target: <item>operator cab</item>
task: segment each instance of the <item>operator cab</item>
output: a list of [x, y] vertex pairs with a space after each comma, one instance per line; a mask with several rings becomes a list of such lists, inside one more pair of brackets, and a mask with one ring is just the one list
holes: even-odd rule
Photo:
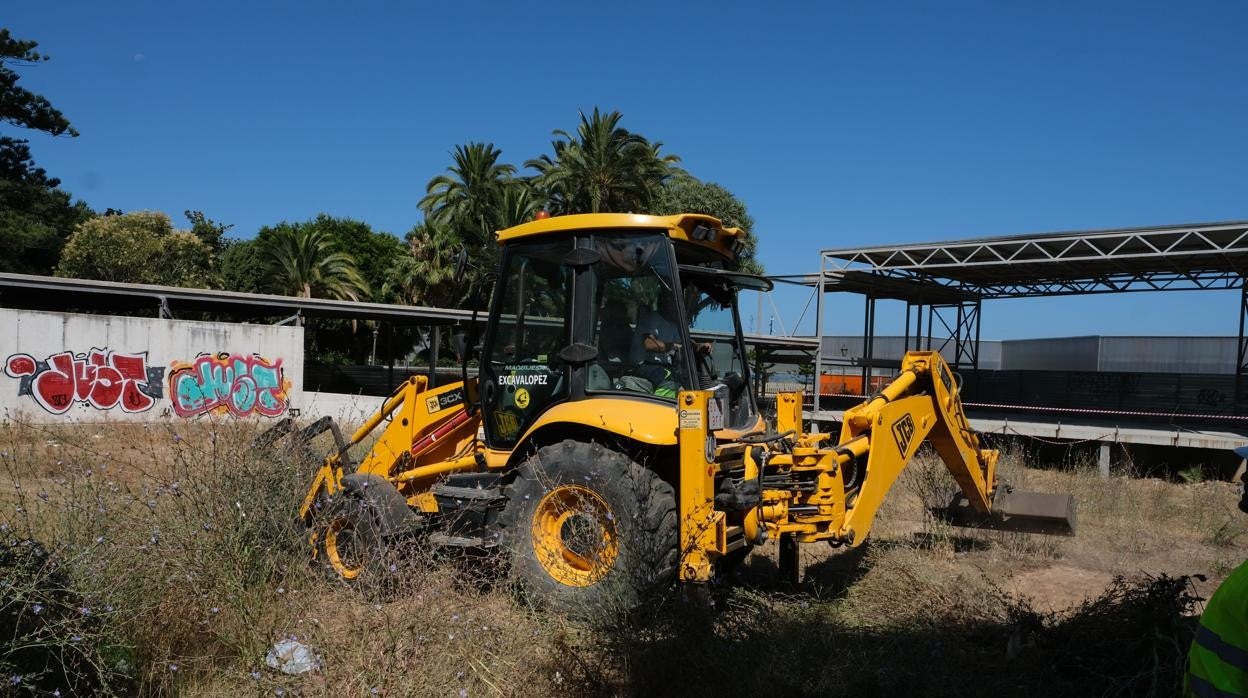
[[737, 289], [770, 290], [767, 279], [724, 269], [739, 249], [741, 233], [706, 215], [646, 216], [627, 214], [589, 214], [539, 220], [498, 233], [503, 250], [489, 325], [484, 339], [480, 381], [487, 441], [492, 448], [512, 448], [541, 414], [560, 402], [597, 398], [639, 400], [673, 404], [681, 389], [714, 390], [726, 431], [753, 431], [759, 423], [737, 308]]

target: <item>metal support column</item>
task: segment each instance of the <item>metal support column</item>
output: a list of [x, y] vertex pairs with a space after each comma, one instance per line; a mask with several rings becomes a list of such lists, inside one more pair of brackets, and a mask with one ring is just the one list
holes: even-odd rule
[[934, 322], [936, 310], [935, 305], [928, 305], [928, 319], [927, 324], [928, 328], [925, 346], [920, 346], [919, 348], [926, 351], [932, 351], [932, 335], [934, 326]]
[[1248, 396], [1245, 396], [1245, 391], [1248, 387], [1248, 339], [1245, 335], [1246, 316], [1248, 318], [1248, 285], [1242, 285], [1241, 292], [1238, 331], [1237, 369], [1235, 378], [1234, 409], [1235, 414], [1240, 415], [1248, 412]]
[[[820, 259], [819, 277], [817, 284], [816, 309], [816, 332], [817, 342], [815, 355], [814, 392], [812, 410], [816, 412], [821, 409], [821, 382], [823, 363], [824, 325], [824, 309], [823, 305], [825, 292], [825, 257], [821, 252]], [[811, 432], [818, 433], [818, 422], [811, 420]]]
[[430, 361], [429, 388], [437, 387], [437, 368], [439, 360], [440, 346], [440, 325], [431, 326]]
[[[916, 350], [921, 350], [924, 335], [923, 314], [924, 305], [921, 299], [916, 305], [916, 316], [915, 347]], [[928, 332], [930, 333], [930, 326]]]
[[903, 355], [909, 350], [912, 302], [907, 301], [906, 308], [902, 353]]
[[[907, 301], [905, 328], [905, 341], [903, 347], [903, 354], [911, 350], [920, 351], [924, 350], [923, 341], [923, 316], [925, 308], [924, 303], [920, 301]], [[913, 313], [913, 333], [911, 333], [911, 317]], [[913, 347], [910, 343], [913, 338]]]
[[861, 374], [862, 378], [862, 392], [864, 396], [871, 394], [870, 380], [872, 376], [872, 366], [874, 355], [874, 339], [876, 299], [873, 295], [868, 294], [865, 296], [863, 345], [862, 368]]
[[394, 356], [393, 347], [394, 331], [392, 322], [387, 322], [386, 361], [388, 369], [387, 372], [388, 393], [393, 392], [396, 386], [394, 378]]

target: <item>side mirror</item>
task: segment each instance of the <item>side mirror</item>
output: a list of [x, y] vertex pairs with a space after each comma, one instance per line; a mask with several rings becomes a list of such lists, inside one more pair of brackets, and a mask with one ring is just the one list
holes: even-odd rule
[[491, 271], [475, 278], [466, 298], [469, 307], [476, 309], [485, 309], [488, 305], [491, 298], [491, 293], [494, 288], [497, 277], [495, 273]]
[[455, 257], [455, 262], [453, 279], [456, 285], [462, 285], [468, 262], [468, 253], [466, 247], [461, 246]]

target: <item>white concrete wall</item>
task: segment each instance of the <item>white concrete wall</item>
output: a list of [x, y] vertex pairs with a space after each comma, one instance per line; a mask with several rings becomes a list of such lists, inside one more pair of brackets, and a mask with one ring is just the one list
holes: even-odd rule
[[0, 356], [4, 362], [0, 379], [0, 419], [39, 422], [174, 419], [194, 419], [213, 414], [235, 418], [279, 418], [297, 409], [302, 413], [303, 327], [125, 317], [0, 309]]
[[[313, 419], [325, 416], [333, 417], [344, 429], [355, 430], [382, 407], [385, 397], [309, 391], [303, 393], [300, 411], [301, 416], [306, 419]], [[350, 436], [349, 431], [343, 436]]]

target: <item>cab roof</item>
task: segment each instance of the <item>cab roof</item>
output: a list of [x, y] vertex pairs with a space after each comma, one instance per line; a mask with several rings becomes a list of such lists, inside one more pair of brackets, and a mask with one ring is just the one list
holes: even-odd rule
[[744, 232], [738, 228], [724, 226], [720, 220], [712, 216], [700, 214], [679, 214], [662, 216], [624, 213], [599, 213], [556, 216], [532, 221], [497, 232], [496, 236], [499, 244], [507, 244], [520, 239], [581, 230], [606, 229], [646, 231], [663, 230], [671, 239], [683, 241], [712, 250], [728, 259], [734, 258], [744, 241]]

